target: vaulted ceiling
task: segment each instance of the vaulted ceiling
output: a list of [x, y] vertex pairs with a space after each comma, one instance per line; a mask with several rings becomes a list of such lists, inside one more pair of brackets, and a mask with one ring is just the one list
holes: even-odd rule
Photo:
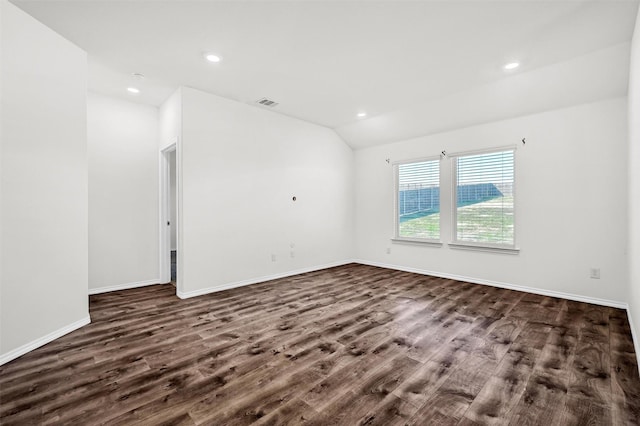
[[[90, 90], [159, 106], [178, 86], [188, 86], [250, 104], [265, 96], [279, 103], [271, 110], [335, 129], [352, 147], [359, 148], [470, 124], [607, 97], [625, 95], [628, 77], [628, 56], [638, 1], [327, 1], [45, 1], [13, 0], [13, 3], [88, 52]], [[202, 57], [207, 51], [223, 57], [220, 63], [209, 63]], [[517, 60], [522, 66], [505, 72], [503, 64]], [[136, 96], [126, 92], [126, 87], [137, 85], [142, 92]], [[145, 74], [143, 80], [132, 78], [133, 73]], [[367, 112], [367, 117], [357, 118], [357, 112]]]

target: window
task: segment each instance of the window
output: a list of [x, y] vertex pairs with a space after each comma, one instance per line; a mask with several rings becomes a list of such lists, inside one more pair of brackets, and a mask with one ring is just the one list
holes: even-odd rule
[[400, 239], [432, 241], [440, 241], [440, 164], [439, 159], [427, 160], [400, 164], [396, 165], [396, 238]]
[[461, 155], [452, 157], [454, 194], [453, 199], [453, 243], [482, 246], [486, 247], [509, 248], [515, 248], [514, 213], [514, 182], [515, 178], [514, 149], [470, 155]]

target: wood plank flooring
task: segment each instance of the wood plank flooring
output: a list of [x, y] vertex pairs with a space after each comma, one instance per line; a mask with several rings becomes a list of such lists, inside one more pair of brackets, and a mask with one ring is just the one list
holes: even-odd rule
[[640, 417], [640, 381], [626, 313], [622, 310], [373, 267], [353, 264], [185, 300], [177, 299], [173, 285], [160, 285], [90, 296], [91, 324], [0, 367], [0, 423], [4, 425], [70, 424], [151, 425], [277, 425], [288, 424], [335, 425], [638, 425]]

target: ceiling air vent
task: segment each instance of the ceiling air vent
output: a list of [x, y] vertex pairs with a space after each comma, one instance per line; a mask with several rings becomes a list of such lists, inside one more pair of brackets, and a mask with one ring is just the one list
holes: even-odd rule
[[261, 105], [268, 107], [274, 107], [278, 105], [278, 103], [272, 100], [266, 98], [262, 98], [257, 101], [256, 102]]

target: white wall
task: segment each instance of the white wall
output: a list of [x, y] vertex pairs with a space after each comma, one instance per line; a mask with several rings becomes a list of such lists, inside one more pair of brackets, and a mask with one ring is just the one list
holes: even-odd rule
[[89, 92], [87, 109], [89, 177], [89, 288], [92, 293], [144, 284], [157, 283], [159, 278], [158, 227], [158, 172], [159, 117], [157, 108]]
[[[471, 127], [368, 149], [356, 151], [356, 256], [366, 261], [413, 268], [466, 278], [502, 283], [614, 301], [624, 303], [626, 296], [627, 267], [625, 254], [627, 225], [626, 98], [619, 98], [590, 104]], [[517, 244], [521, 250], [518, 255], [510, 255], [449, 249], [390, 243], [394, 227], [393, 209], [394, 197], [392, 168], [384, 159], [395, 161], [437, 155], [443, 150], [451, 153], [473, 149], [497, 147], [518, 143], [526, 137], [526, 146], [519, 145], [516, 154], [516, 221]], [[601, 280], [589, 279], [589, 267], [601, 267]], [[449, 182], [448, 160], [442, 163], [442, 176]], [[385, 254], [390, 246], [392, 254]]]
[[86, 54], [78, 48], [8, 2], [1, 0], [2, 68], [2, 153], [1, 176], [2, 193], [1, 256], [1, 312], [0, 363], [5, 362], [58, 336], [88, 322], [87, 248], [88, 242], [86, 107]]
[[[629, 92], [629, 108], [628, 112], [629, 126], [629, 191], [628, 195], [629, 203], [629, 258], [630, 282], [629, 300], [630, 310], [637, 339], [640, 332], [640, 10], [636, 22], [632, 45]], [[636, 341], [636, 351], [640, 350], [640, 342]]]
[[160, 151], [174, 143], [181, 137], [182, 119], [181, 89], [179, 89], [161, 105], [159, 112], [160, 122], [160, 138], [159, 145]]
[[[184, 257], [178, 279], [183, 295], [239, 282], [347, 260], [352, 256], [352, 181], [353, 155], [351, 150], [332, 130], [241, 103], [182, 87], [182, 206], [179, 236]], [[277, 257], [272, 263], [272, 254]]]

